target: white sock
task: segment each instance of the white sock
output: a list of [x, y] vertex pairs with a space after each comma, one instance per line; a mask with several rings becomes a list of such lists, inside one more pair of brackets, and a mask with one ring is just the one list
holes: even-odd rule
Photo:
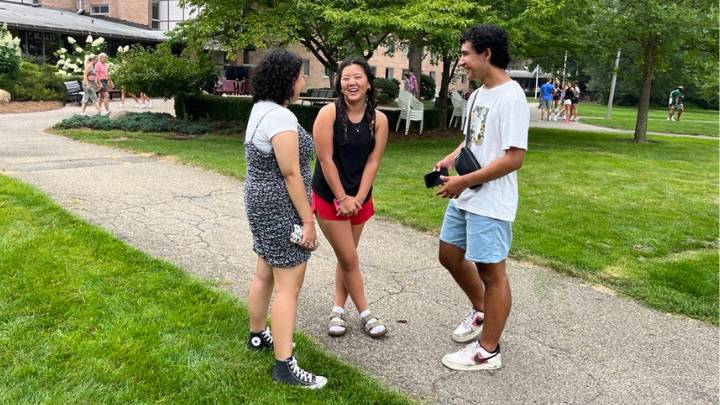
[[[371, 329], [370, 333], [372, 334], [376, 334], [381, 332], [386, 329], [384, 325], [379, 325]], [[366, 310], [360, 313], [360, 317], [363, 318], [370, 314], [370, 310], [366, 308]], [[367, 320], [378, 319], [374, 317], [372, 317]]]
[[[330, 326], [329, 330], [335, 333], [339, 333], [345, 330], [347, 328], [340, 326]], [[345, 312], [344, 308], [338, 306], [334, 306], [333, 308], [333, 312], [338, 312], [336, 313], [344, 314]], [[337, 319], [339, 320], [342, 318], [334, 317], [331, 319], [333, 320]]]

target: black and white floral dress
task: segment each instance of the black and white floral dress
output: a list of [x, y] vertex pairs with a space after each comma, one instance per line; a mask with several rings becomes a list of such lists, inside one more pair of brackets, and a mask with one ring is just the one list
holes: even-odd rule
[[[244, 199], [246, 212], [253, 238], [253, 251], [273, 267], [287, 268], [296, 266], [309, 260], [310, 252], [291, 242], [290, 237], [294, 224], [301, 225], [301, 220], [290, 198], [274, 153], [265, 153], [257, 148], [251, 140], [245, 146], [247, 172]], [[310, 163], [313, 152], [313, 138], [298, 124], [300, 168], [308, 201], [310, 200], [310, 182], [311, 178]], [[251, 137], [257, 132], [256, 128]]]

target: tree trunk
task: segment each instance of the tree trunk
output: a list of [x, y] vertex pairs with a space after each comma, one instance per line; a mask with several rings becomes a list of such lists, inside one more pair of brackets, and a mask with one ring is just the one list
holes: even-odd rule
[[448, 94], [449, 85], [451, 78], [451, 61], [449, 57], [443, 57], [442, 62], [441, 84], [438, 97], [438, 116], [439, 124], [438, 128], [441, 130], [446, 130], [448, 122], [447, 114]]
[[419, 100], [420, 96], [421, 79], [422, 71], [422, 60], [424, 48], [414, 43], [410, 43], [408, 50], [409, 70], [413, 72], [415, 76], [417, 81], [417, 86], [415, 95]]
[[329, 87], [330, 88], [334, 89], [335, 87], [335, 73], [331, 71], [328, 73]]
[[652, 85], [655, 55], [657, 48], [657, 39], [653, 36], [651, 36], [645, 43], [643, 48], [644, 54], [644, 61], [641, 91], [633, 142], [638, 143], [643, 143], [647, 141], [646, 137], [648, 117], [649, 107]]

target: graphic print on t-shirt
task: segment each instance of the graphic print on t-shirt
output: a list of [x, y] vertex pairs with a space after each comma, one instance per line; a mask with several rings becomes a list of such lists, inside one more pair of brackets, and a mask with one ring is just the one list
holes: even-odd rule
[[470, 119], [469, 123], [468, 134], [470, 141], [478, 145], [482, 144], [484, 138], [486, 126], [487, 116], [489, 112], [488, 108], [484, 106], [476, 104], [474, 105], [470, 114]]

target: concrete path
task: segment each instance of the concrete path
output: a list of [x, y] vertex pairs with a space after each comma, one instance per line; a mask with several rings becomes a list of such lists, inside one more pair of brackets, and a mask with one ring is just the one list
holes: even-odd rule
[[[537, 102], [529, 102], [531, 117], [531, 127], [542, 128], [547, 128], [591, 132], [599, 132], [623, 134], [630, 135], [630, 139], [635, 132], [632, 130], [627, 130], [610, 128], [587, 124], [582, 122], [583, 115], [579, 116], [579, 121], [575, 122], [549, 121], [540, 121], [540, 111], [537, 107]], [[719, 140], [718, 137], [702, 135], [667, 133], [648, 131], [647, 135], [670, 137], [692, 138], [701, 139]]]
[[[447, 273], [436, 263], [437, 237], [390, 222], [377, 219], [369, 221], [359, 252], [373, 310], [387, 321], [392, 331], [384, 341], [373, 341], [359, 332], [357, 312], [350, 311], [351, 333], [340, 339], [325, 335], [333, 290], [333, 255], [326, 241], [310, 261], [300, 304], [298, 326], [324, 348], [422, 401], [449, 404], [569, 403], [718, 404], [718, 328], [705, 323], [651, 310], [626, 298], [544, 268], [512, 260], [508, 265], [513, 291], [513, 309], [502, 341], [504, 368], [493, 372], [453, 372], [441, 366], [440, 357], [461, 347], [450, 340], [450, 333], [469, 305]], [[118, 237], [156, 257], [166, 259], [199, 276], [211, 279], [244, 301], [256, 259], [250, 250], [251, 239], [242, 205], [243, 184], [233, 179], [154, 157], [144, 157], [101, 146], [85, 144], [47, 133], [43, 130], [71, 111], [59, 111], [18, 115], [0, 115], [0, 172], [35, 185], [75, 214], [114, 233]]]

